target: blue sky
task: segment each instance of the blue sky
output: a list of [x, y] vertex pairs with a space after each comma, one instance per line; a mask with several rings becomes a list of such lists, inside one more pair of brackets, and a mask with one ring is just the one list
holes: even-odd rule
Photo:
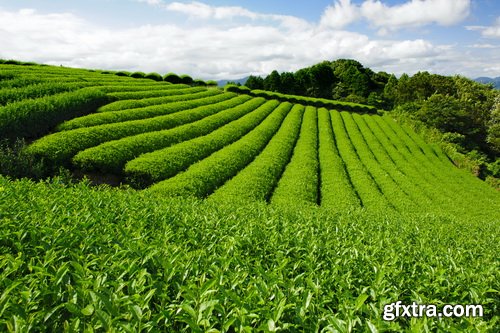
[[236, 79], [250, 74], [265, 75], [275, 69], [279, 71], [293, 71], [321, 61], [342, 58], [354, 58], [373, 70], [401, 74], [427, 70], [434, 73], [450, 75], [458, 74], [470, 77], [487, 76], [500, 76], [500, 0], [319, 0], [315, 1], [255, 0], [230, 1], [224, 0], [171, 1], [167, 0], [0, 0], [0, 58], [11, 58], [66, 66], [165, 73], [170, 71], [205, 79]]

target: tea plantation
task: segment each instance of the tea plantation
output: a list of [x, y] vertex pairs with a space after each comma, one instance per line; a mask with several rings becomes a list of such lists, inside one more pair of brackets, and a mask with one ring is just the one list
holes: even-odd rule
[[[0, 136], [9, 148], [20, 138], [26, 141], [18, 155], [39, 169], [39, 181], [0, 175], [0, 332], [268, 332], [498, 332], [500, 328], [500, 193], [464, 170], [458, 169], [437, 146], [429, 145], [411, 129], [396, 122], [390, 115], [365, 106], [233, 88], [224, 90], [202, 84], [169, 83], [153, 75], [120, 76], [113, 73], [49, 66], [0, 64]], [[383, 319], [384, 306], [399, 300], [406, 304], [482, 304], [483, 317]], [[122, 186], [93, 186], [90, 180], [73, 181], [69, 175], [84, 175], [96, 183], [111, 178]], [[9, 165], [8, 154], [3, 153], [2, 165]]]

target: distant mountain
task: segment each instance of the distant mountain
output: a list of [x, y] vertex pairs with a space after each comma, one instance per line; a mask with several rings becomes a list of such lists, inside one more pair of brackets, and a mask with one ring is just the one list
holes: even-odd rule
[[496, 89], [500, 89], [500, 77], [493, 78], [485, 77], [478, 77], [480, 78], [476, 78], [475, 81], [481, 83], [486, 84], [490, 84], [491, 82]]
[[250, 77], [246, 77], [244, 78], [233, 80], [221, 80], [217, 81], [219, 87], [225, 86], [228, 82], [241, 83], [239, 84], [244, 85], [248, 79]]

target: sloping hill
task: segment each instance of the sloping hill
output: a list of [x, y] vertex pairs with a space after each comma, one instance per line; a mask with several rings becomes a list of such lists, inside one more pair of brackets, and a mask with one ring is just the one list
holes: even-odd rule
[[[87, 181], [72, 183], [65, 173], [37, 182], [0, 176], [0, 331], [239, 332], [309, 332], [498, 331], [500, 225], [500, 194], [470, 174], [455, 167], [441, 151], [386, 114], [366, 113], [367, 107], [348, 105], [355, 112], [339, 111], [340, 103], [317, 100], [297, 100], [297, 96], [268, 94], [264, 92], [242, 93], [57, 67], [0, 65], [0, 136], [10, 144], [19, 136], [30, 142], [21, 154], [1, 154], [0, 167], [20, 157], [34, 164], [41, 161], [49, 174], [64, 166], [74, 172], [103, 177], [111, 175], [144, 191], [126, 187], [91, 186]], [[481, 304], [481, 311], [458, 319], [426, 314], [426, 318], [396, 317], [393, 305], [399, 301], [406, 306], [413, 304], [446, 304]]]
[[[378, 210], [453, 212], [459, 214], [485, 215], [498, 203], [498, 194], [480, 181], [456, 168], [438, 148], [427, 144], [408, 128], [399, 125], [388, 116], [348, 113], [316, 106], [315, 100], [259, 92], [250, 95], [205, 88], [105, 75], [87, 71], [42, 67], [3, 66], [4, 75], [12, 75], [11, 80], [3, 80], [0, 93], [6, 105], [0, 110], [4, 136], [34, 137], [45, 133], [25, 150], [28, 154], [45, 162], [47, 166], [56, 169], [61, 166], [91, 174], [112, 174], [137, 187], [170, 196], [193, 196], [215, 200], [284, 202], [288, 200], [297, 204], [320, 205], [335, 211], [362, 208]], [[344, 107], [349, 105], [324, 102], [320, 105]], [[471, 202], [470, 197], [482, 196], [482, 202]], [[352, 105], [349, 109], [364, 111], [363, 106]]]

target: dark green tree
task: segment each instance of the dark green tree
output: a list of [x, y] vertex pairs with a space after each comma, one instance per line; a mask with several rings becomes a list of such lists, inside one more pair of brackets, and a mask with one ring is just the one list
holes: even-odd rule
[[247, 87], [253, 90], [254, 89], [264, 89], [264, 79], [262, 78], [263, 77], [250, 75], [245, 84]]
[[264, 89], [270, 91], [276, 92], [280, 92], [281, 90], [281, 78], [279, 73], [275, 70], [271, 72], [271, 74], [266, 77], [264, 81]]

